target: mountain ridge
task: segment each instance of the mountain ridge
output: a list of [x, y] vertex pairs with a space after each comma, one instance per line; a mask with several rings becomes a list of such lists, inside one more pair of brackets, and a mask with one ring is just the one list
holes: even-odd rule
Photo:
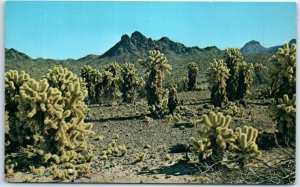
[[[27, 55], [13, 48], [9, 49], [5, 49], [5, 59], [14, 61], [35, 60], [41, 61], [45, 60], [66, 61], [73, 62], [73, 61], [80, 62], [96, 63], [102, 61], [123, 59], [123, 61], [129, 61], [133, 62], [138, 59], [142, 59], [147, 57], [147, 51], [155, 49], [162, 51], [168, 57], [174, 57], [174, 59], [182, 57], [192, 56], [211, 55], [221, 55], [225, 51], [220, 49], [216, 46], [208, 46], [204, 48], [201, 48], [197, 46], [188, 47], [181, 43], [172, 41], [171, 39], [165, 36], [157, 40], [153, 40], [152, 38], [144, 36], [141, 32], [135, 30], [130, 36], [126, 34], [122, 35], [120, 41], [113, 46], [101, 55], [93, 54], [89, 54], [83, 57], [76, 59], [71, 59], [61, 60], [38, 58], [34, 59]], [[267, 48], [261, 45], [259, 41], [251, 40], [240, 49], [243, 54], [271, 53], [276, 52], [282, 45], [275, 46]], [[296, 43], [296, 39], [289, 40], [289, 44]]]

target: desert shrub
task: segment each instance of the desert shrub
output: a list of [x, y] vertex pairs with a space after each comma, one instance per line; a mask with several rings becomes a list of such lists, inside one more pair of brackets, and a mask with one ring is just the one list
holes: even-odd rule
[[248, 63], [244, 62], [240, 65], [239, 77], [237, 90], [236, 97], [237, 100], [243, 100], [250, 92], [249, 93], [249, 88], [251, 87], [253, 80], [253, 78], [254, 68], [252, 63]]
[[193, 137], [190, 138], [190, 143], [191, 151], [199, 157], [199, 161], [213, 161], [218, 162], [223, 160], [223, 158], [234, 158], [238, 157], [238, 159], [234, 159], [242, 166], [252, 158], [262, 154], [257, 149], [257, 144], [255, 143], [257, 135], [257, 130], [251, 127], [245, 126], [242, 129], [238, 128], [234, 131], [229, 127], [232, 118], [229, 115], [225, 116], [221, 113], [210, 112], [209, 115], [202, 115], [202, 123], [204, 123], [201, 129], [198, 131], [201, 138], [200, 141]]
[[296, 95], [294, 94], [291, 100], [287, 94], [286, 94], [282, 97], [284, 98], [279, 98], [277, 104], [271, 108], [273, 108], [273, 116], [277, 124], [277, 128], [279, 132], [279, 134], [284, 140], [286, 144], [294, 144], [296, 140]]
[[[85, 164], [91, 160], [90, 146], [86, 141], [86, 136], [91, 133], [92, 124], [84, 122], [84, 112], [87, 108], [84, 101], [88, 91], [81, 87], [80, 79], [74, 74], [61, 66], [55, 66], [48, 71], [44, 79], [38, 81], [31, 79], [23, 73], [8, 71], [5, 76], [6, 97], [5, 100], [8, 106], [13, 99], [17, 107], [15, 111], [10, 111], [8, 143], [6, 149], [6, 172], [10, 173], [16, 170], [25, 168], [39, 172], [43, 171], [42, 167], [47, 166], [66, 163], [77, 164]], [[62, 178], [69, 176], [67, 170], [60, 170]], [[20, 79], [25, 80], [24, 76], [29, 79], [20, 84]], [[11, 80], [12, 74], [15, 78]], [[14, 97], [11, 93], [15, 93]]]
[[187, 87], [189, 91], [194, 91], [196, 86], [196, 81], [198, 74], [199, 70], [197, 64], [193, 62], [189, 63], [187, 67], [188, 67], [188, 80]]
[[122, 80], [123, 80], [121, 87], [123, 101], [127, 103], [133, 103], [136, 99], [138, 95], [139, 90], [141, 89], [144, 84], [144, 80], [138, 75], [137, 70], [134, 65], [135, 64], [127, 63], [123, 65], [121, 71]]
[[286, 43], [283, 48], [279, 48], [277, 54], [272, 56], [269, 60], [270, 62], [270, 67], [269, 69], [271, 93], [274, 97], [278, 98], [282, 98], [284, 94], [286, 94], [290, 97], [294, 97], [293, 96], [296, 92], [296, 45], [294, 44], [290, 47]]
[[99, 96], [100, 96], [99, 92], [101, 92], [101, 87], [102, 75], [100, 71], [93, 67], [88, 65], [83, 65], [85, 66], [81, 67], [81, 76], [86, 85], [88, 92], [88, 99], [91, 101], [95, 101], [100, 99]]
[[147, 95], [146, 95], [149, 107], [149, 109], [152, 115], [157, 118], [162, 118], [167, 112], [167, 108], [168, 96], [167, 91], [163, 86], [163, 82], [165, 78], [165, 75], [170, 73], [171, 67], [163, 53], [157, 50], [152, 50], [154, 51], [149, 51], [149, 56], [147, 60], [146, 61], [142, 61], [141, 64], [147, 67], [147, 72], [146, 70], [147, 78], [145, 88], [147, 92]]
[[227, 80], [230, 74], [229, 75], [229, 70], [224, 63], [223, 60], [216, 61], [218, 60], [214, 59], [214, 62], [210, 64], [207, 70], [206, 74], [211, 92], [211, 103], [216, 106], [222, 106], [228, 102], [228, 100], [226, 92]]
[[177, 86], [176, 84], [172, 84], [169, 89], [168, 102], [168, 108], [170, 113], [173, 114], [175, 109], [176, 109], [177, 105], [178, 107], [179, 102], [177, 94]]
[[265, 67], [264, 65], [260, 63], [256, 63], [254, 66], [255, 77], [256, 77], [258, 84], [262, 84], [267, 83], [267, 75], [266, 77], [268, 69], [266, 65]]
[[116, 104], [120, 99], [122, 94], [121, 93], [120, 88], [121, 90], [121, 85], [123, 81], [121, 75], [120, 76], [121, 71], [121, 67], [118, 63], [114, 62], [111, 63], [104, 66], [104, 68], [103, 77], [101, 86], [102, 92], [102, 102], [109, 104]]
[[237, 93], [239, 78], [240, 70], [240, 66], [244, 59], [242, 54], [238, 48], [229, 48], [225, 50], [225, 53], [223, 57], [225, 63], [229, 70], [230, 75], [229, 76], [227, 80], [227, 84], [226, 91], [228, 96], [228, 100], [233, 101], [237, 99]]

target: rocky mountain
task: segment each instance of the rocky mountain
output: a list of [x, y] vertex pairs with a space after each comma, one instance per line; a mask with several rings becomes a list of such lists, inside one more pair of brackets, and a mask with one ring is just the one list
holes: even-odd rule
[[[275, 46], [267, 48], [261, 45], [258, 41], [252, 40], [248, 42], [241, 48], [241, 52], [244, 54], [252, 54], [263, 53], [270, 52], [268, 53], [273, 53], [277, 52], [278, 49], [283, 47], [283, 45]], [[289, 45], [293, 45], [291, 44], [296, 43], [296, 39], [293, 39], [289, 41]]]
[[5, 59], [9, 60], [18, 61], [32, 60], [31, 57], [30, 57], [27, 55], [14, 49], [15, 48], [10, 48], [12, 49], [5, 49]]
[[223, 51], [214, 46], [213, 47], [209, 47], [202, 49], [198, 47], [187, 47], [183, 44], [173, 41], [167, 37], [163, 37], [158, 40], [154, 40], [150, 38], [145, 37], [141, 32], [135, 31], [129, 36], [126, 34], [121, 37], [121, 40], [106, 52], [99, 57], [99, 59], [108, 58], [121, 58], [130, 61], [134, 61], [138, 59], [147, 57], [147, 51], [155, 49], [162, 51], [167, 57], [174, 57], [185, 56], [192, 55], [190, 56], [200, 55], [204, 53], [210, 53], [219, 54]]
[[252, 40], [248, 42], [241, 48], [241, 52], [244, 54], [248, 54], [259, 53], [267, 52], [268, 51], [267, 48], [263, 47], [258, 41]]
[[[276, 46], [268, 48], [268, 52], [272, 52], [273, 53], [277, 52], [278, 49], [283, 47], [283, 45], [278, 45], [280, 46]], [[293, 39], [289, 41], [289, 46], [293, 45], [291, 44], [296, 44], [296, 39]]]

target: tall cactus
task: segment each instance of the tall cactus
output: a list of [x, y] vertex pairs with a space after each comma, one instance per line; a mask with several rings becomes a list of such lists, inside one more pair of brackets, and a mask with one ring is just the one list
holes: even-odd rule
[[178, 105], [179, 103], [177, 93], [177, 86], [176, 84], [172, 84], [169, 89], [168, 101], [168, 105], [169, 111], [172, 115], [174, 112], [174, 111]]
[[274, 114], [273, 116], [277, 124], [277, 128], [279, 132], [280, 135], [284, 138], [286, 143], [290, 143], [294, 144], [296, 140], [296, 95], [294, 94], [291, 100], [286, 93], [283, 97], [278, 99], [278, 103], [273, 108]]
[[193, 62], [189, 63], [187, 67], [188, 67], [188, 84], [187, 82], [188, 90], [190, 91], [194, 91], [196, 86], [196, 80], [199, 70], [197, 64]]
[[289, 97], [292, 97], [296, 92], [296, 44], [292, 44], [290, 48], [288, 44], [285, 44], [283, 48], [279, 48], [277, 54], [272, 56], [269, 61], [270, 61], [270, 65], [269, 72], [271, 84], [270, 87], [271, 87], [272, 95], [276, 97], [277, 98], [282, 98], [284, 94], [288, 94]]
[[251, 87], [253, 80], [253, 78], [254, 68], [252, 63], [248, 63], [244, 62], [242, 64], [241, 62], [239, 77], [237, 90], [236, 97], [237, 100], [241, 100], [245, 98], [250, 92], [249, 93], [249, 88]]
[[[90, 145], [86, 141], [86, 135], [91, 133], [92, 124], [84, 122], [84, 112], [87, 108], [84, 102], [87, 92], [85, 88], [81, 87], [82, 83], [76, 75], [61, 66], [53, 66], [48, 72], [43, 80], [37, 81], [33, 79], [29, 79], [20, 84], [17, 92], [13, 89], [13, 85], [17, 85], [22, 76], [13, 80], [9, 78], [11, 77], [11, 71], [6, 74], [6, 83], [7, 95], [13, 90], [16, 96], [6, 97], [6, 103], [11, 102], [13, 98], [18, 109], [12, 113], [9, 122], [9, 134], [8, 138], [10, 142], [7, 148], [8, 154], [18, 151], [24, 156], [27, 164], [42, 165], [48, 166], [51, 162], [60, 163], [66, 162], [79, 163], [85, 163], [89, 158]], [[12, 164], [16, 167], [25, 167], [20, 163], [23, 159], [19, 160], [15, 157], [16, 161], [7, 160], [7, 164]], [[15, 72], [14, 74], [21, 75]]]
[[214, 62], [210, 64], [207, 70], [206, 75], [208, 79], [210, 88], [211, 90], [211, 102], [212, 104], [217, 106], [221, 106], [225, 105], [228, 101], [226, 92], [226, 88], [227, 84], [226, 83], [229, 76], [229, 70], [224, 63], [223, 60], [216, 61], [218, 60], [214, 59]]
[[114, 104], [119, 101], [119, 100], [121, 97], [121, 93], [120, 88], [123, 81], [121, 75], [120, 76], [121, 71], [121, 67], [118, 63], [114, 62], [111, 63], [104, 66], [105, 71], [103, 73], [102, 85], [103, 95], [103, 100], [104, 98], [106, 103]]
[[138, 95], [139, 90], [140, 90], [144, 83], [144, 80], [138, 75], [137, 70], [134, 65], [135, 64], [127, 63], [122, 66], [121, 74], [123, 81], [121, 87], [122, 97], [124, 102], [131, 103], [133, 103], [136, 99]]
[[101, 92], [101, 90], [100, 86], [102, 82], [102, 75], [100, 71], [93, 67], [89, 65], [84, 65], [81, 69], [81, 76], [86, 84], [86, 85], [88, 92], [88, 97], [90, 101], [94, 101], [98, 99], [99, 101], [99, 92]]
[[267, 79], [265, 77], [268, 70], [268, 68], [262, 64], [260, 63], [256, 63], [254, 66], [254, 71], [259, 84], [262, 84], [268, 82], [266, 81]]
[[244, 59], [242, 54], [238, 48], [229, 48], [227, 49], [226, 50], [223, 58], [224, 60], [225, 65], [226, 64], [230, 71], [230, 75], [227, 81], [227, 86], [226, 91], [228, 96], [228, 100], [233, 101], [237, 99], [237, 92], [238, 86], [239, 74], [240, 66]]
[[147, 76], [147, 80], [145, 88], [146, 88], [147, 94], [147, 99], [149, 107], [149, 109], [151, 113], [154, 117], [161, 118], [166, 114], [167, 108], [167, 103], [168, 101], [167, 96], [167, 91], [163, 86], [163, 82], [166, 74], [169, 74], [172, 67], [171, 67], [163, 53], [162, 53], [158, 50], [152, 50], [154, 51], [149, 51], [149, 56], [147, 60], [140, 63], [145, 66], [146, 66], [147, 70], [146, 72]]

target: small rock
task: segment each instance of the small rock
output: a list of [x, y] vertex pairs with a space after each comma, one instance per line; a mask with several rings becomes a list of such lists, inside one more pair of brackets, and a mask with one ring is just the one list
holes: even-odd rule
[[174, 173], [175, 176], [179, 176], [180, 174], [180, 172], [178, 172]]
[[166, 175], [165, 178], [171, 178], [171, 176], [170, 175]]
[[157, 176], [153, 176], [154, 179], [159, 179], [159, 177]]
[[185, 128], [185, 126], [180, 126], [179, 128], [180, 130], [184, 130]]
[[150, 145], [145, 145], [144, 148], [147, 149], [151, 147]]

